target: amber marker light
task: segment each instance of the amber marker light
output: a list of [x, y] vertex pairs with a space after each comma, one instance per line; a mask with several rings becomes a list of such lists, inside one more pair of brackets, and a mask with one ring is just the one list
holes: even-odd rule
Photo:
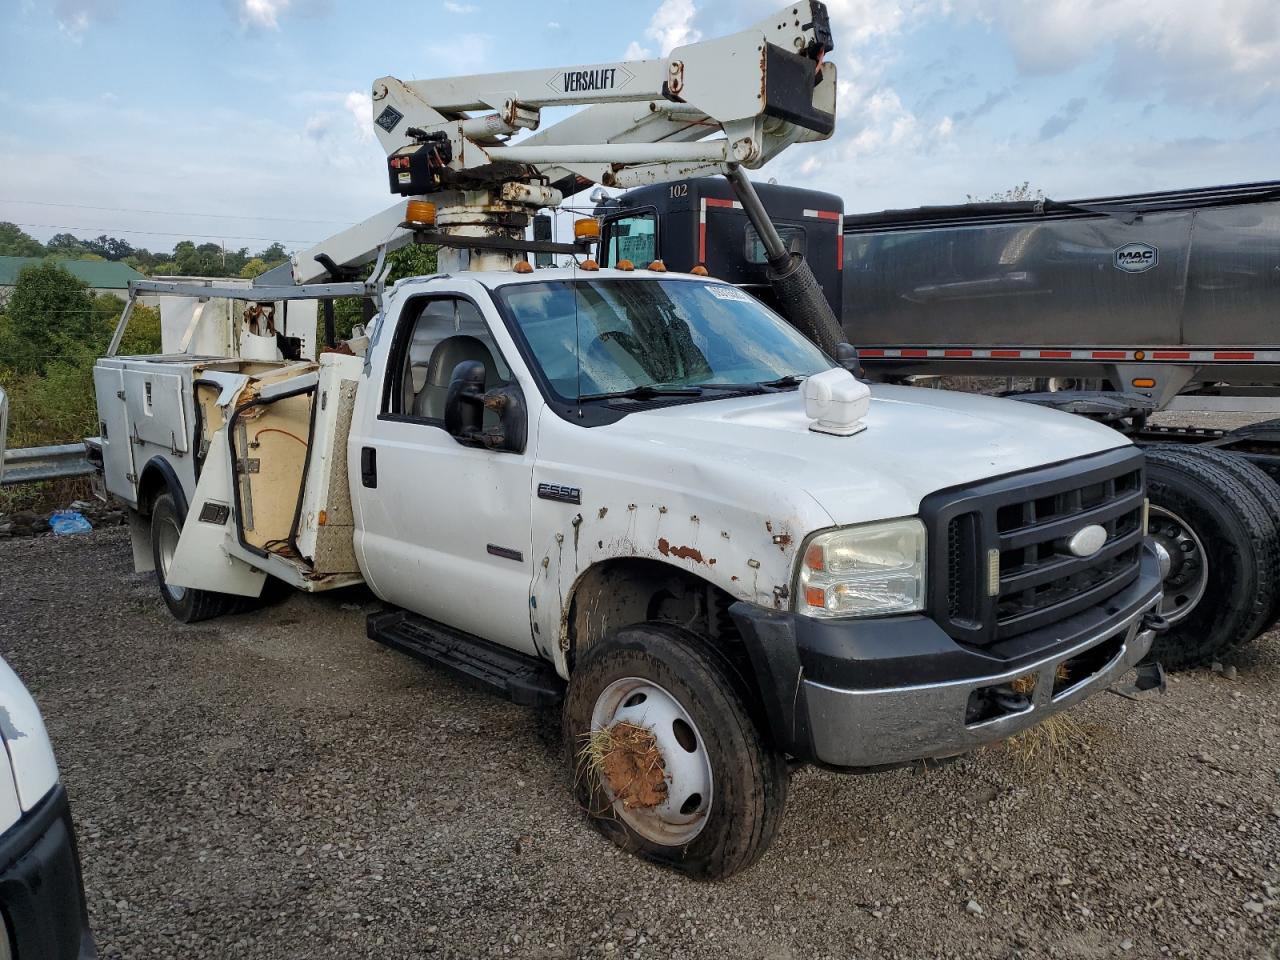
[[406, 214], [406, 221], [415, 225], [432, 226], [436, 221], [436, 209], [435, 204], [428, 201], [410, 200], [407, 205]]

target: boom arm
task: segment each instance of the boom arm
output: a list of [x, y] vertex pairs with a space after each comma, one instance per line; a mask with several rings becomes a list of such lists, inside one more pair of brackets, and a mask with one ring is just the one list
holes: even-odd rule
[[[405, 82], [388, 76], [374, 82], [372, 94], [375, 131], [387, 155], [390, 190], [402, 198], [430, 195], [440, 209], [438, 242], [465, 248], [464, 237], [520, 239], [531, 210], [558, 204], [563, 196], [593, 183], [623, 187], [759, 167], [792, 143], [825, 139], [834, 131], [837, 69], [824, 59], [833, 47], [826, 6], [819, 0], [800, 0], [748, 29], [726, 37], [677, 47], [666, 58]], [[299, 284], [332, 277], [314, 258], [323, 253], [341, 268], [372, 262], [379, 251], [408, 243], [403, 199], [388, 210], [296, 256], [294, 276]], [[553, 126], [540, 130], [542, 107], [587, 106]], [[485, 265], [496, 265], [501, 257], [473, 251]], [[534, 132], [514, 142], [522, 131]]]
[[[533, 177], [558, 184], [573, 176], [612, 187], [725, 171], [731, 163], [757, 168], [793, 142], [826, 138], [834, 129], [836, 78], [834, 65], [824, 61], [833, 44], [825, 5], [817, 0], [803, 0], [735, 35], [678, 47], [667, 58], [406, 82], [385, 76], [374, 83], [372, 97], [377, 136], [392, 161], [391, 170], [392, 191], [401, 195], [425, 194], [452, 186], [470, 187]], [[522, 129], [538, 130], [542, 107], [590, 104], [589, 108], [516, 144], [508, 141]]]

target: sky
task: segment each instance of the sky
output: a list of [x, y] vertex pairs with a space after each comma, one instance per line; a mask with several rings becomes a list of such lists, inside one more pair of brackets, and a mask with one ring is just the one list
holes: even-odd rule
[[[88, 238], [105, 232], [158, 251], [187, 236], [257, 249], [276, 239], [297, 250], [389, 205], [384, 156], [372, 134], [368, 92], [375, 77], [412, 79], [664, 55], [676, 46], [745, 28], [776, 10], [778, 0], [636, 0], [623, 4], [520, 0], [385, 0], [377, 5], [339, 0], [0, 0], [0, 220], [12, 220], [41, 240], [64, 230]], [[831, 141], [795, 146], [752, 176], [837, 192], [850, 212], [961, 202], [1022, 184], [1063, 199], [1280, 178], [1280, 2], [1258, 0], [830, 0], [839, 82], [837, 130]]]

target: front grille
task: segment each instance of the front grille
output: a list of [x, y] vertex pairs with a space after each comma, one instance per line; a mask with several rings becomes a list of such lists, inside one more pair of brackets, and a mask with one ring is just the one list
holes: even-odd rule
[[[1142, 508], [1145, 491], [1142, 454], [1132, 447], [1084, 459], [931, 495], [921, 506], [935, 549], [932, 567], [931, 613], [954, 639], [981, 646], [996, 644], [1055, 623], [1100, 603], [1129, 586], [1139, 576]], [[1089, 557], [1076, 557], [1067, 548], [1067, 541], [1080, 530], [1096, 524], [1107, 532], [1103, 547]], [[992, 595], [992, 556], [998, 556], [998, 587]]]

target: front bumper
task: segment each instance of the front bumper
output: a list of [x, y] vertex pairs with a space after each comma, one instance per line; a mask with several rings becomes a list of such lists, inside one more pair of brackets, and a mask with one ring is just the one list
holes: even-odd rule
[[[0, 836], [0, 910], [14, 960], [90, 960], [98, 955], [89, 930], [78, 852], [65, 789], [59, 784], [20, 821]], [[0, 956], [9, 956], [0, 946]]]
[[[1111, 685], [1146, 655], [1155, 634], [1146, 621], [1160, 599], [1160, 575], [1154, 551], [1145, 547], [1138, 580], [1103, 604], [1052, 625], [1053, 642], [1027, 644], [1027, 655], [1007, 657], [957, 643], [929, 618], [919, 615], [860, 620], [819, 620], [738, 603], [730, 608], [751, 655], [774, 742], [792, 756], [834, 767], [864, 769], [960, 754], [1009, 737]], [[1017, 692], [1009, 685], [1025, 677]]]

